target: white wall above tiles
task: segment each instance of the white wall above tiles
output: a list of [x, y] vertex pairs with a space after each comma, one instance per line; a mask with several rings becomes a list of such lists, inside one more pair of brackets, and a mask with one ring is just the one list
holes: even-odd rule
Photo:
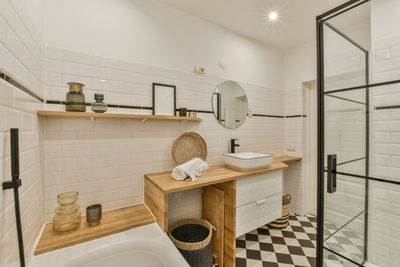
[[[46, 0], [46, 42], [48, 46], [64, 48], [89, 54], [95, 54], [122, 60], [187, 72], [192, 72], [194, 64], [204, 67], [207, 74], [227, 79], [235, 80], [277, 89], [282, 89], [282, 55], [280, 51], [242, 37], [220, 27], [188, 14], [155, 0], [148, 0], [144, 1], [136, 0], [127, 1], [123, 0], [66, 0], [58, 1]], [[221, 69], [218, 64], [220, 58], [225, 58], [227, 62], [227, 69]]]
[[284, 53], [284, 90], [300, 90], [302, 87], [302, 83], [318, 79], [317, 78], [316, 57], [316, 45], [315, 41], [311, 41], [299, 47], [294, 48], [289, 50]]

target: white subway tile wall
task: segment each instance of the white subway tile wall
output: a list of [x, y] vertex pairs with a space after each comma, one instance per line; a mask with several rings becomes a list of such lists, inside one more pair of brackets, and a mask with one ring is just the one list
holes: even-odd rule
[[[194, 131], [200, 134], [206, 140], [208, 147], [208, 164], [222, 163], [221, 154], [229, 152], [229, 139], [240, 138], [240, 146], [237, 151], [250, 151], [270, 153], [282, 156], [284, 140], [284, 119], [280, 118], [254, 117], [246, 119], [246, 123], [236, 130], [229, 130], [219, 125], [212, 114], [200, 113], [197, 115], [204, 120], [200, 123], [187, 123], [156, 121], [143, 122], [132, 120], [97, 119], [92, 122], [88, 119], [44, 119], [44, 132], [43, 136], [45, 171], [45, 209], [46, 221], [50, 220], [56, 205], [56, 195], [64, 191], [75, 190], [80, 192], [80, 203], [83, 210], [88, 204], [99, 203], [103, 204], [105, 210], [136, 204], [143, 202], [143, 175], [147, 173], [169, 170], [174, 166], [171, 155], [171, 147], [174, 140], [183, 132]], [[175, 71], [66, 50], [54, 48], [47, 48], [45, 91], [47, 100], [63, 101], [68, 88], [66, 82], [77, 81], [85, 84], [84, 92], [87, 102], [92, 102], [94, 93], [100, 92], [105, 94], [105, 103], [152, 107], [152, 82], [177, 85], [177, 107], [186, 107], [190, 109], [212, 111], [211, 98], [214, 89], [223, 80], [219, 78]], [[284, 92], [278, 88], [274, 89], [241, 83], [249, 98], [249, 106], [255, 114], [284, 115]], [[201, 189], [170, 196], [170, 221], [189, 216], [201, 217], [201, 205], [193, 205], [201, 196]], [[111, 108], [109, 112], [138, 113], [151, 114], [151, 110], [123, 109]], [[63, 110], [65, 106], [48, 104], [46, 108]]]
[[2, 0], [0, 4], [0, 55], [2, 59], [1, 66], [2, 71], [10, 75], [39, 96], [43, 96], [43, 91], [44, 71], [43, 64], [44, 46], [41, 34], [39, 29], [34, 27], [33, 18], [29, 16], [24, 8], [29, 3], [24, 3], [20, 0], [16, 1], [12, 1]]
[[[0, 151], [0, 168], [1, 182], [11, 180], [10, 144], [9, 127], [15, 127], [20, 129], [20, 168], [22, 184], [20, 188], [20, 201], [23, 235], [27, 255], [32, 248], [35, 237], [43, 220], [42, 214], [43, 206], [43, 188], [41, 174], [38, 123], [37, 115], [2, 106], [0, 106], [1, 122], [5, 122], [0, 127], [0, 136], [1, 140]], [[13, 190], [9, 190], [5, 191], [1, 190], [0, 195], [1, 200], [0, 207], [1, 228], [0, 229], [0, 266], [8, 262], [17, 260], [18, 252], [14, 205]], [[1, 90], [4, 87], [0, 86]]]
[[[369, 233], [370, 237], [369, 242], [369, 251], [370, 261], [381, 266], [393, 267], [398, 266], [400, 259], [400, 230], [399, 226], [400, 220], [400, 186], [396, 185], [384, 184], [376, 182], [370, 182], [370, 209], [369, 214], [370, 224]], [[399, 163], [400, 147], [400, 109], [376, 110], [372, 109], [371, 124], [371, 175], [393, 180], [400, 181], [400, 167]], [[371, 77], [373, 82], [382, 82], [400, 79], [400, 35], [392, 37], [380, 40], [376, 40], [373, 45], [374, 49], [372, 54], [373, 70]], [[395, 105], [400, 105], [400, 84], [395, 84], [371, 89], [371, 103], [372, 107]]]
[[[303, 103], [302, 88], [294, 90], [284, 90], [285, 98], [285, 116], [287, 117], [284, 121], [284, 154], [294, 156], [303, 156], [303, 124], [305, 119], [303, 116]], [[283, 194], [290, 194], [292, 201], [291, 211], [294, 213], [303, 215], [306, 209], [306, 205], [304, 195], [306, 191], [303, 185], [304, 181], [302, 170], [304, 165], [304, 160], [297, 162], [289, 163], [289, 169], [285, 170], [283, 182]], [[295, 117], [289, 117], [291, 116], [297, 116]]]
[[[11, 180], [10, 161], [10, 138], [9, 131], [10, 127], [19, 128], [20, 160], [20, 176], [22, 183], [19, 192], [23, 233], [26, 255], [29, 255], [32, 250], [36, 236], [43, 221], [43, 189], [41, 167], [38, 119], [36, 115], [37, 110], [43, 108], [43, 104], [39, 101], [0, 78], [0, 182]], [[40, 0], [29, 1], [15, 0], [17, 1], [0, 0], [0, 71], [12, 77], [40, 97], [44, 96], [43, 84], [44, 78], [44, 46], [40, 23], [42, 18], [39, 14], [41, 9]], [[13, 190], [0, 191], [0, 266], [5, 266], [10, 262], [18, 260], [18, 245], [15, 218]]]
[[291, 212], [297, 214], [305, 214], [306, 207], [305, 198], [304, 200], [305, 189], [303, 185], [302, 165], [302, 161], [297, 161], [295, 162], [288, 163], [289, 166], [290, 167], [283, 172], [283, 195], [289, 194], [292, 200], [291, 207]]

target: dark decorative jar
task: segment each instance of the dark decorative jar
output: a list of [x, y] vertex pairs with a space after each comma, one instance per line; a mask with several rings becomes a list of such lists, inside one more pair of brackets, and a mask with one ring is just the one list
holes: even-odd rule
[[186, 117], [187, 115], [187, 108], [183, 107], [179, 108], [179, 116], [181, 116]]
[[95, 94], [94, 99], [95, 97], [96, 102], [94, 102], [91, 104], [91, 108], [93, 112], [99, 113], [103, 113], [107, 111], [107, 104], [103, 102], [104, 98], [104, 94]]
[[66, 111], [84, 112], [86, 111], [85, 98], [85, 97], [82, 91], [83, 91], [84, 84], [74, 82], [70, 82], [68, 83], [69, 87], [69, 92], [67, 93], [66, 100]]
[[86, 209], [86, 219], [89, 226], [94, 226], [98, 225], [102, 217], [102, 208], [101, 204], [93, 204], [95, 205], [88, 206]]

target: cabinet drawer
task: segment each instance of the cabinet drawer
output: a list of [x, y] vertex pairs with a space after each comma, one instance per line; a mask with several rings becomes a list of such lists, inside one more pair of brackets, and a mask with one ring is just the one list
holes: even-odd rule
[[282, 171], [274, 171], [269, 173], [259, 174], [239, 179], [236, 182], [236, 208], [258, 200], [281, 193], [282, 191]]
[[282, 215], [282, 197], [280, 193], [279, 194], [265, 198], [255, 202], [250, 203], [246, 205], [236, 208], [236, 237], [240, 236], [268, 223], [281, 217]]

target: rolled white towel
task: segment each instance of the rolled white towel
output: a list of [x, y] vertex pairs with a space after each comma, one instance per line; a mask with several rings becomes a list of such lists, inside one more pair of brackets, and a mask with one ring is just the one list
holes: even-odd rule
[[177, 180], [183, 180], [187, 178], [187, 176], [191, 178], [187, 180], [191, 180], [193, 181], [197, 179], [197, 177], [198, 177], [206, 173], [206, 172], [209, 167], [207, 163], [199, 158], [195, 158], [183, 164], [177, 166], [173, 169], [172, 173], [172, 177]]
[[172, 177], [177, 180], [183, 180], [187, 178], [188, 177], [186, 173], [185, 173], [183, 169], [175, 167], [174, 169], [173, 167], [172, 173]]

